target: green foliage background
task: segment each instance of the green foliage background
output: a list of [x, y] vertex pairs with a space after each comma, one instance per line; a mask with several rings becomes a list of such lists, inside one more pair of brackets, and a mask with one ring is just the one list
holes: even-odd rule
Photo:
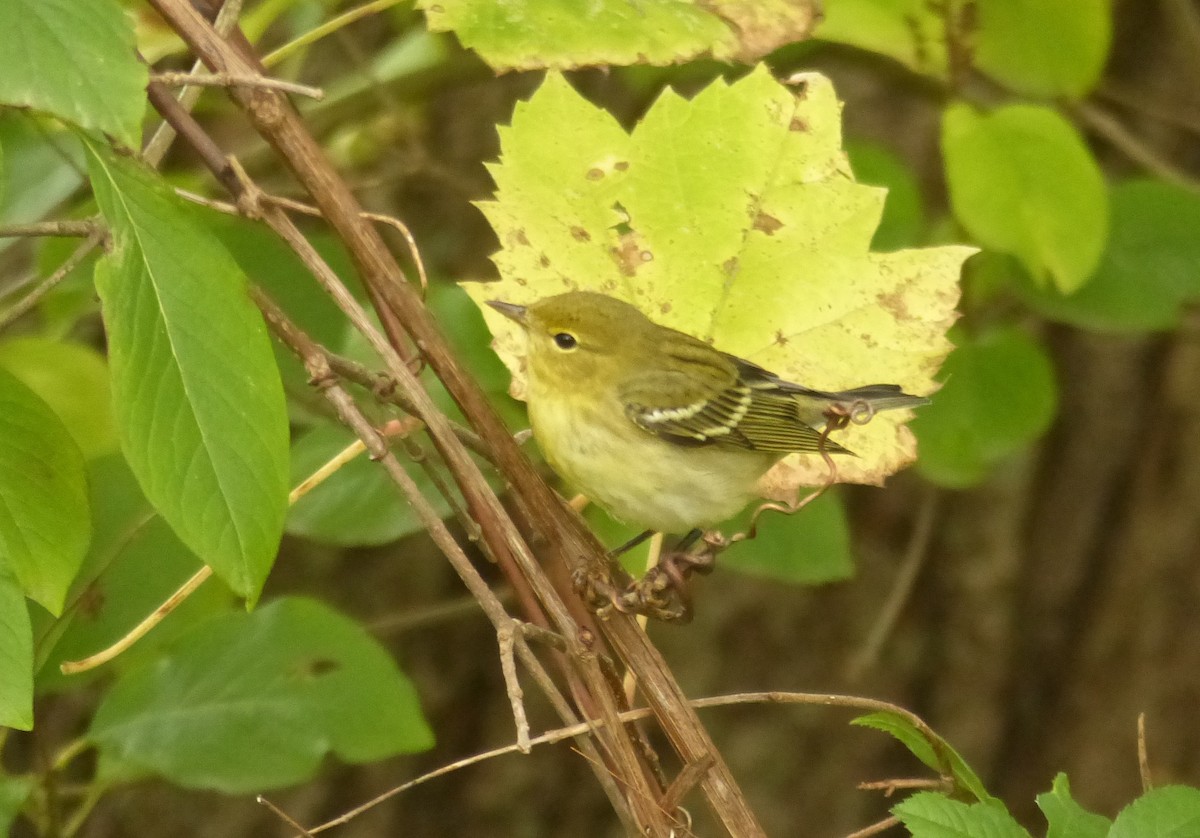
[[[581, 17], [548, 0], [373, 3], [352, 21], [339, 0], [248, 2], [241, 25], [277, 76], [323, 87], [326, 97], [297, 104], [367, 205], [410, 224], [433, 279], [427, 299], [458, 351], [515, 430], [524, 422], [480, 317], [456, 281], [494, 279], [495, 234], [473, 204], [492, 195], [498, 133], [553, 66], [599, 110], [607, 129], [623, 139], [664, 91], [679, 115], [646, 152], [664, 152], [689, 136], [690, 101], [721, 79], [816, 70], [829, 76], [844, 107], [845, 150], [856, 180], [889, 190], [872, 243], [875, 254], [958, 243], [980, 249], [963, 270], [961, 316], [935, 401], [913, 421], [921, 458], [886, 488], [836, 491], [794, 517], [764, 517], [761, 537], [731, 549], [714, 580], [699, 586], [697, 624], [653, 631], [690, 695], [756, 689], [853, 689], [910, 705], [945, 735], [940, 755], [904, 719], [875, 715], [858, 721], [895, 737], [926, 767], [947, 769], [952, 792], [922, 791], [897, 803], [853, 791], [854, 782], [916, 771], [899, 747], [823, 717], [801, 720], [766, 709], [712, 721], [771, 834], [843, 835], [891, 812], [913, 836], [1188, 836], [1200, 833], [1195, 706], [1200, 485], [1200, 362], [1195, 351], [1200, 293], [1200, 102], [1179, 79], [1200, 79], [1200, 15], [1187, 3], [1090, 0], [826, 0], [823, 19], [805, 2], [709, 2], [603, 0]], [[392, 487], [363, 459], [288, 510], [287, 491], [348, 441], [292, 357], [270, 342], [244, 290], [260, 285], [323, 345], [368, 364], [371, 357], [288, 251], [259, 226], [187, 203], [175, 189], [225, 197], [188, 154], [175, 151], [157, 173], [129, 156], [157, 126], [145, 105], [146, 57], [159, 70], [187, 67], [183, 46], [140, 1], [6, 0], [0, 17], [0, 226], [100, 215], [112, 238], [25, 313], [16, 307], [70, 255], [74, 240], [0, 237], [0, 726], [0, 830], [16, 835], [259, 834], [277, 827], [252, 794], [286, 788], [284, 807], [319, 821], [419, 772], [512, 738], [493, 640]], [[564, 752], [481, 769], [404, 796], [343, 833], [618, 835], [611, 813], [574, 755]], [[220, 92], [207, 92], [195, 112], [257, 180], [282, 195], [295, 188]], [[130, 652], [87, 676], [62, 676], [57, 667], [111, 644], [203, 565], [218, 576]], [[1134, 754], [1134, 717], [1149, 708], [1151, 768], [1170, 785], [1142, 792]], [[522, 126], [548, 147], [577, 148], [576, 123]], [[348, 280], [353, 268], [325, 229], [307, 225], [312, 242]], [[630, 533], [592, 511], [594, 527], [614, 545]], [[691, 172], [696, 189], [718, 188], [724, 172]], [[543, 212], [556, 195], [553, 183], [529, 208]], [[736, 121], [711, 142], [738, 143]], [[684, 290], [692, 278], [658, 268]], [[390, 414], [356, 391], [381, 422]]]

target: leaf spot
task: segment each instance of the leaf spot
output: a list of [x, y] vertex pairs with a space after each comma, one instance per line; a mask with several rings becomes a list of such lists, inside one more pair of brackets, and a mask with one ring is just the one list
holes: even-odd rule
[[759, 212], [754, 220], [753, 227], [767, 235], [772, 235], [781, 228], [783, 227], [783, 223], [776, 218], [766, 213]]
[[578, 226], [571, 226], [570, 231], [571, 235], [576, 241], [585, 242], [590, 241], [591, 237], [585, 228]]

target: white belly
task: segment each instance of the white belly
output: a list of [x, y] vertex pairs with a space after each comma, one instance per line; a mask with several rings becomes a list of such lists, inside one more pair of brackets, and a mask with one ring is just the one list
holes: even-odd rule
[[682, 534], [695, 527], [712, 526], [738, 513], [755, 495], [756, 480], [776, 461], [773, 455], [705, 447], [682, 447], [665, 441], [633, 425], [620, 443], [586, 418], [594, 409], [579, 403], [577, 397], [551, 400], [534, 395], [529, 404], [529, 415], [539, 446], [555, 471], [578, 490], [622, 521], [662, 532]]

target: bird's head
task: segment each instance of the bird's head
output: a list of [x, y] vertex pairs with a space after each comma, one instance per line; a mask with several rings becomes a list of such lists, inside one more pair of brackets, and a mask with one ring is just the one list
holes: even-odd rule
[[523, 327], [528, 336], [527, 363], [531, 384], [551, 387], [558, 392], [570, 392], [586, 381], [590, 385], [614, 382], [645, 354], [641, 347], [650, 342], [656, 328], [644, 314], [628, 303], [595, 292], [575, 291], [546, 298], [526, 306], [491, 300], [490, 306]]

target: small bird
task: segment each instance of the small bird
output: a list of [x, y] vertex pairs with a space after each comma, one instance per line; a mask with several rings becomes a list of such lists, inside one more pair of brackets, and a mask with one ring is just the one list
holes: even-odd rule
[[603, 294], [575, 290], [524, 306], [493, 300], [487, 304], [520, 325], [526, 333], [527, 407], [535, 439], [554, 471], [619, 520], [651, 530], [680, 534], [719, 523], [736, 514], [756, 496], [755, 483], [772, 465], [791, 452], [851, 453], [823, 436], [831, 410], [836, 415], [927, 405], [927, 398], [906, 394], [896, 385], [876, 384], [839, 392], [823, 392], [785, 381], [753, 363], [721, 351], [685, 333], [655, 323], [634, 306]]

